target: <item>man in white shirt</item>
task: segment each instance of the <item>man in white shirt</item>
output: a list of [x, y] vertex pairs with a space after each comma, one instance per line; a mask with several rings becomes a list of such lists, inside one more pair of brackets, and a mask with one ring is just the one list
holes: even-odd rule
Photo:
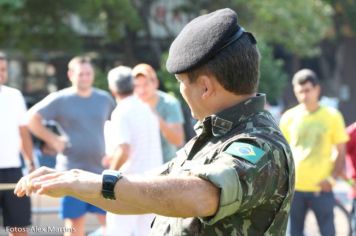
[[[128, 67], [120, 66], [111, 70], [108, 74], [109, 87], [117, 102], [117, 106], [112, 114], [111, 121], [106, 130], [110, 132], [108, 141], [109, 145], [108, 155], [110, 160], [110, 169], [119, 170], [126, 174], [141, 174], [159, 166], [163, 163], [160, 140], [159, 123], [157, 118], [149, 106], [133, 95], [133, 79], [131, 69]], [[119, 231], [121, 236], [143, 236], [148, 235], [150, 229], [150, 225], [154, 217], [152, 214], [148, 215], [128, 215], [122, 216], [111, 213], [107, 213], [107, 236], [117, 235]]]
[[180, 102], [173, 96], [158, 89], [159, 81], [156, 73], [152, 66], [142, 63], [137, 65], [133, 68], [134, 82], [134, 92], [141, 100], [150, 106], [158, 118], [160, 127], [161, 139], [161, 144], [164, 162], [168, 162], [176, 156], [176, 152], [184, 143], [185, 134], [183, 126], [185, 122]]
[[[6, 55], [0, 51], [0, 138], [0, 183], [16, 183], [22, 176], [20, 153], [21, 150], [29, 171], [30, 172], [34, 170], [32, 150], [32, 142], [30, 134], [26, 126], [25, 120], [26, 112], [26, 107], [24, 99], [20, 91], [4, 85], [8, 78], [7, 68], [8, 68]], [[2, 210], [4, 226], [9, 233], [14, 236], [23, 235], [28, 235], [19, 228], [31, 225], [31, 206], [29, 197], [21, 199], [15, 197], [12, 190], [2, 190], [0, 193], [0, 207]]]

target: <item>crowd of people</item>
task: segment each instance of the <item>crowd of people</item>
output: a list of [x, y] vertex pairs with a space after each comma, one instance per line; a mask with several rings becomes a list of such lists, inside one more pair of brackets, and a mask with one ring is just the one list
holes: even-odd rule
[[[33, 150], [32, 141], [29, 131], [44, 142], [42, 148], [44, 152], [56, 154], [56, 169], [62, 171], [72, 169], [80, 169], [100, 173], [106, 168], [120, 171], [126, 174], [142, 174], [168, 161], [174, 157], [176, 151], [183, 143], [184, 138], [183, 127], [183, 115], [179, 101], [172, 96], [158, 89], [158, 79], [153, 68], [147, 64], [139, 64], [133, 69], [122, 66], [112, 69], [108, 74], [108, 82], [111, 95], [105, 91], [92, 87], [95, 77], [93, 65], [89, 58], [78, 56], [73, 58], [68, 64], [68, 78], [71, 83], [70, 87], [50, 94], [26, 112], [25, 103], [20, 91], [3, 85], [7, 79], [7, 59], [5, 53], [0, 53], [0, 63], [2, 72], [1, 77], [2, 114], [1, 156], [6, 158], [1, 158], [1, 183], [15, 183], [22, 177], [21, 163], [19, 153], [21, 140], [22, 153], [30, 172], [34, 171]], [[61, 198], [60, 215], [66, 228], [75, 228], [78, 235], [85, 235], [85, 213], [95, 213], [105, 235], [114, 235], [119, 228], [122, 235], [132, 235], [137, 229], [138, 235], [147, 235], [154, 215], [122, 216], [109, 213], [93, 205], [69, 196]], [[18, 198], [10, 191], [1, 191], [1, 196], [5, 227], [22, 227], [30, 225], [31, 213], [30, 198]], [[54, 121], [62, 132], [55, 132], [49, 129], [44, 121]]]
[[[13, 190], [0, 191], [0, 204], [3, 214], [5, 227], [28, 227], [31, 223], [31, 209], [29, 195], [33, 192], [61, 198], [60, 216], [64, 221], [64, 227], [75, 229], [75, 235], [85, 235], [85, 213], [97, 214], [104, 235], [161, 235], [285, 235], [289, 217], [291, 236], [303, 235], [306, 212], [309, 208], [315, 212], [321, 235], [335, 235], [334, 212], [335, 199], [332, 190], [338, 178], [356, 179], [356, 123], [346, 129], [341, 113], [336, 109], [321, 105], [319, 101], [321, 86], [317, 76], [311, 69], [302, 69], [293, 76], [292, 83], [299, 104], [284, 113], [278, 126], [269, 112], [265, 110], [265, 95], [257, 93], [260, 57], [254, 36], [238, 25], [236, 13], [230, 9], [223, 9], [198, 17], [187, 24], [171, 45], [167, 65], [168, 71], [176, 76], [183, 97], [197, 122], [195, 126], [196, 136], [186, 143], [183, 125], [185, 121], [179, 100], [158, 89], [159, 80], [153, 66], [142, 63], [132, 68], [122, 65], [111, 69], [107, 76], [110, 93], [93, 87], [95, 76], [93, 64], [87, 57], [74, 57], [68, 64], [68, 78], [71, 83], [70, 87], [50, 94], [27, 111], [21, 92], [5, 85], [7, 78], [7, 59], [5, 53], [0, 53], [0, 183], [18, 183], [14, 195]], [[42, 168], [35, 170], [30, 132], [45, 142], [47, 148], [56, 153], [56, 169]], [[353, 231], [356, 236], [356, 181], [353, 181], [353, 206], [352, 215]], [[54, 120], [61, 127], [62, 133], [55, 133], [47, 128], [43, 120]], [[22, 177], [20, 149], [30, 174]]]

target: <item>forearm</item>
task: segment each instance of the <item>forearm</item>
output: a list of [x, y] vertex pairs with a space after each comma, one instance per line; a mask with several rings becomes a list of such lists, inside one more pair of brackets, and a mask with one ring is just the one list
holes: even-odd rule
[[122, 201], [127, 204], [142, 209], [146, 212], [151, 212], [156, 214], [175, 217], [209, 216], [214, 214], [218, 206], [219, 196], [219, 190], [213, 185], [211, 183], [197, 177], [190, 176], [184, 177], [174, 177], [160, 176], [147, 178], [139, 177], [130, 177], [130, 176], [119, 181], [115, 188], [115, 192], [118, 197], [118, 202]]
[[184, 177], [140, 177], [128, 176], [119, 180], [115, 187], [115, 192], [116, 200], [108, 200], [103, 198], [99, 193], [101, 190], [101, 184], [98, 180], [96, 184], [91, 184], [92, 191], [97, 192], [94, 194], [101, 197], [93, 198], [81, 191], [75, 191], [70, 195], [117, 214], [136, 214], [153, 213], [173, 217], [183, 217], [210, 216], [214, 214], [218, 208], [219, 196], [219, 189], [210, 183], [197, 177], [190, 176]]
[[343, 172], [345, 167], [345, 145], [343, 144], [339, 144], [338, 146], [337, 144], [337, 148], [336, 155], [337, 155], [334, 163], [334, 168], [332, 174], [332, 176], [336, 178], [337, 177], [341, 175], [342, 175]]
[[42, 123], [42, 118], [40, 114], [36, 113], [32, 114], [31, 113], [28, 126], [32, 133], [41, 139], [49, 143], [51, 143], [55, 138], [56, 140], [57, 135], [52, 132], [45, 127]]
[[178, 147], [184, 144], [184, 132], [182, 124], [170, 124], [166, 122], [162, 119], [160, 117], [160, 129], [162, 134], [168, 141], [170, 143]]
[[127, 160], [128, 158], [129, 157], [124, 155], [121, 155], [113, 157], [111, 162], [110, 165], [110, 169], [115, 170], [119, 170], [124, 164]]
[[141, 214], [147, 214], [152, 212], [145, 211], [144, 209], [141, 209], [132, 205], [127, 204], [122, 201], [118, 200], [109, 200], [102, 197], [96, 199], [85, 197], [87, 196], [76, 196], [80, 199], [93, 205], [95, 205], [106, 211], [117, 214], [128, 215], [132, 215], [132, 214], [136, 215]]
[[110, 169], [115, 170], [119, 170], [129, 158], [129, 146], [126, 144], [120, 144], [115, 150], [111, 157]]
[[69, 171], [59, 172], [49, 168], [43, 167], [28, 175], [22, 178], [16, 186], [15, 193], [20, 197], [33, 192], [54, 197], [60, 197], [68, 195], [91, 203], [97, 206], [118, 214], [131, 214], [154, 213], [167, 216], [176, 217], [202, 217], [211, 216], [215, 214], [218, 208], [220, 200], [220, 189], [210, 182], [195, 176], [125, 176], [116, 183], [114, 189], [116, 200], [105, 200], [101, 194], [102, 184], [102, 176], [93, 173], [75, 169]]
[[26, 126], [22, 126], [20, 127], [21, 145], [21, 151], [23, 155], [24, 159], [32, 163], [33, 161], [33, 145], [30, 133], [27, 127]]

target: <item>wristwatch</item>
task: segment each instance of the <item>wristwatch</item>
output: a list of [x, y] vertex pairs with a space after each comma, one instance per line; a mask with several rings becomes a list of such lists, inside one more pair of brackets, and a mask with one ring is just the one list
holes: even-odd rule
[[112, 170], [104, 170], [102, 173], [102, 188], [101, 192], [103, 197], [106, 199], [114, 200], [116, 199], [114, 189], [117, 182], [123, 177], [121, 172]]

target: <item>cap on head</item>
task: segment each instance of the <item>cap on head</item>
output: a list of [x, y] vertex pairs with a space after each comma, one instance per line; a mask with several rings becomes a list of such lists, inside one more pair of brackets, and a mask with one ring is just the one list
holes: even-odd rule
[[132, 71], [133, 76], [136, 77], [139, 75], [142, 75], [150, 79], [157, 80], [158, 80], [157, 75], [155, 71], [152, 66], [149, 65], [144, 63], [142, 63], [135, 66]]
[[[228, 8], [213, 11], [212, 13], [200, 16], [194, 19], [186, 25], [176, 38], [171, 45], [166, 65], [168, 72], [176, 74], [186, 72], [191, 70], [204, 64], [217, 54], [222, 50], [240, 38], [244, 32], [243, 28], [238, 25], [236, 12]], [[251, 33], [250, 37], [253, 43], [257, 43], [256, 42]]]
[[110, 89], [114, 90], [115, 91], [120, 94], [131, 94], [133, 91], [133, 77], [131, 68], [124, 66], [119, 66], [109, 71], [108, 76], [107, 76]]

